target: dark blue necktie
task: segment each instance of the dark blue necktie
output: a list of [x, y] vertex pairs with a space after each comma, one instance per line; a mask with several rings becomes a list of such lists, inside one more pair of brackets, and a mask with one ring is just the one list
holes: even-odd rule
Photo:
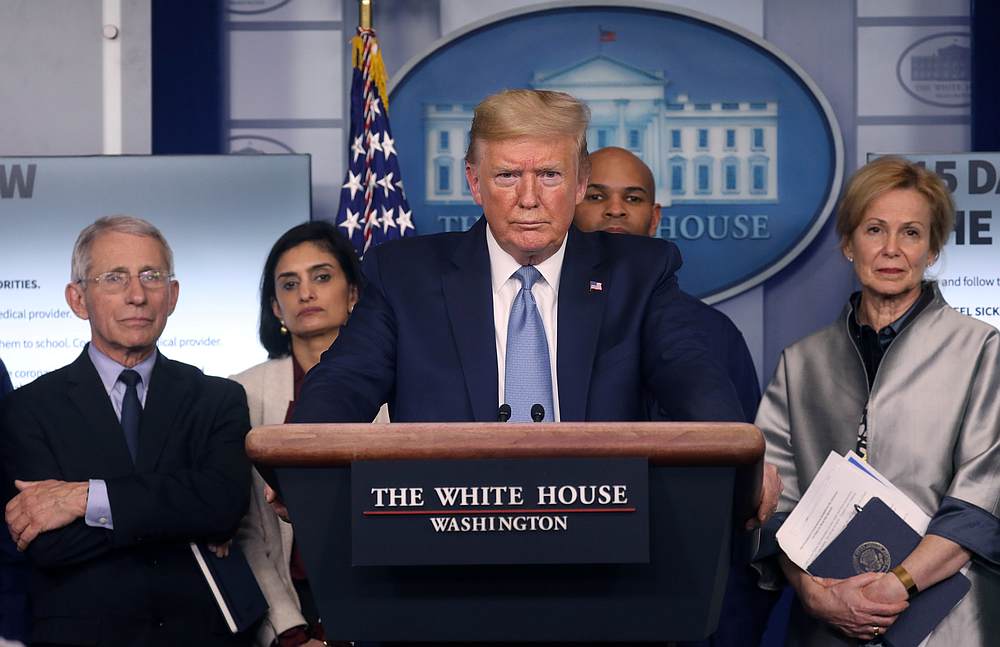
[[531, 409], [533, 404], [541, 404], [545, 410], [544, 422], [552, 422], [554, 418], [549, 350], [541, 317], [531, 291], [533, 284], [542, 276], [534, 266], [523, 266], [512, 275], [523, 283], [513, 302], [508, 323], [505, 365], [505, 380], [504, 397], [512, 412], [510, 420], [514, 422], [531, 421]]
[[134, 464], [138, 451], [140, 419], [142, 409], [138, 394], [137, 385], [142, 378], [135, 370], [127, 369], [121, 372], [118, 379], [126, 385], [126, 389], [121, 410], [121, 423], [128, 448]]

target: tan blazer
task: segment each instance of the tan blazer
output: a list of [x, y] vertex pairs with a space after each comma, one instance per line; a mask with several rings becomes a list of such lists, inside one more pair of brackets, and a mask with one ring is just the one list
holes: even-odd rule
[[[279, 519], [264, 498], [264, 479], [253, 469], [251, 502], [236, 537], [238, 544], [244, 552], [270, 607], [267, 615], [256, 636], [256, 645], [268, 647], [278, 634], [293, 627], [306, 624], [290, 574], [289, 565], [293, 541], [292, 525]], [[264, 362], [231, 377], [243, 386], [246, 392], [252, 427], [284, 423], [288, 405], [293, 396], [293, 367], [291, 356]], [[387, 408], [383, 405], [375, 422], [388, 422]]]
[[[236, 541], [244, 552], [269, 605], [269, 610], [257, 633], [256, 644], [262, 647], [268, 647], [278, 634], [293, 627], [306, 624], [289, 570], [293, 536], [292, 525], [278, 518], [264, 498], [264, 481], [254, 468], [250, 505], [236, 536]], [[283, 423], [293, 392], [293, 370], [291, 357], [266, 361], [230, 378], [242, 384], [246, 392], [252, 427]]]

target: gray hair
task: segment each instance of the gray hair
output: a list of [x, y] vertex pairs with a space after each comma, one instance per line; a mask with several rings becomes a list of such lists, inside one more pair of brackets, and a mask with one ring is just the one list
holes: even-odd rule
[[71, 263], [71, 282], [79, 282], [85, 280], [90, 272], [92, 259], [91, 254], [94, 242], [101, 234], [113, 232], [153, 238], [161, 245], [167, 265], [167, 272], [173, 275], [173, 253], [164, 236], [156, 227], [147, 221], [137, 217], [126, 215], [113, 215], [99, 218], [80, 232], [73, 249]]

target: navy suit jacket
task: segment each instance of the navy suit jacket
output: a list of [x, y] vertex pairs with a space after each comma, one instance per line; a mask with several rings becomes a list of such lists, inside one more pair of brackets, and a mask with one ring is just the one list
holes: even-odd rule
[[0, 400], [6, 395], [13, 390], [12, 384], [5, 366], [2, 360], [0, 360]]
[[[696, 324], [711, 341], [709, 351], [717, 363], [725, 369], [729, 378], [736, 390], [744, 415], [743, 421], [753, 424], [761, 398], [761, 390], [753, 360], [741, 331], [726, 314], [685, 293], [681, 298], [688, 299]], [[670, 419], [659, 411], [655, 401], [650, 398], [650, 420]]]
[[15, 494], [12, 479], [82, 481], [93, 478], [106, 480], [114, 530], [88, 526], [81, 517], [65, 527], [40, 534], [28, 547], [33, 623], [33, 641], [46, 643], [121, 645], [170, 644], [215, 645], [242, 641], [230, 635], [187, 542], [226, 539], [234, 533], [248, 505], [251, 472], [242, 444], [250, 427], [245, 393], [237, 383], [204, 375], [196, 368], [158, 356], [153, 369], [141, 420], [139, 453], [134, 466], [111, 401], [85, 349], [73, 363], [43, 376], [7, 396], [0, 407], [0, 451], [7, 480], [3, 485], [5, 501]]
[[[373, 420], [381, 403], [387, 400], [393, 422], [496, 421], [498, 406], [498, 382], [490, 268], [484, 217], [468, 231], [418, 237], [382, 245], [367, 252], [364, 268], [367, 284], [346, 328], [305, 379], [294, 413], [295, 422], [360, 422]], [[647, 389], [672, 419], [741, 421], [745, 417], [726, 371], [708, 354], [706, 337], [695, 324], [695, 313], [678, 289], [675, 272], [681, 265], [680, 253], [672, 243], [657, 239], [584, 232], [570, 227], [558, 294], [557, 366], [560, 413], [562, 421], [626, 421], [647, 419], [642, 390]]]
[[[5, 528], [0, 528], [0, 637], [27, 643], [28, 639], [29, 614], [28, 609], [25, 557], [17, 551], [16, 547]], [[0, 359], [0, 400], [13, 390], [9, 375], [3, 361]], [[0, 464], [0, 480], [5, 481], [2, 464]]]

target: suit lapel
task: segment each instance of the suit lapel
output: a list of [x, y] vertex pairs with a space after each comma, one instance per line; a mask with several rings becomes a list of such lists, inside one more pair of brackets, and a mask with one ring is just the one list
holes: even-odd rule
[[[602, 259], [597, 236], [583, 234], [571, 226], [560, 279], [558, 310], [557, 365], [560, 417], [564, 421], [584, 421], [586, 417], [586, 406], [598, 339], [606, 301], [606, 292], [610, 287], [607, 282], [608, 269], [600, 264]], [[600, 289], [591, 289], [591, 281], [600, 283]]]
[[124, 437], [124, 433], [115, 413], [114, 408], [99, 376], [85, 349], [71, 365], [67, 376], [68, 386], [67, 392], [70, 400], [81, 414], [84, 431], [82, 447], [86, 447], [88, 459], [94, 462], [93, 474], [110, 475], [130, 472], [132, 468], [132, 460]]
[[446, 305], [464, 376], [475, 421], [496, 421], [497, 410], [498, 379], [489, 255], [486, 246], [485, 218], [480, 218], [479, 222], [463, 235], [452, 257], [454, 268], [441, 278]]
[[141, 420], [139, 438], [139, 451], [136, 465], [137, 471], [153, 471], [176, 418], [191, 403], [185, 403], [190, 385], [178, 375], [171, 362], [159, 352], [149, 383]]

